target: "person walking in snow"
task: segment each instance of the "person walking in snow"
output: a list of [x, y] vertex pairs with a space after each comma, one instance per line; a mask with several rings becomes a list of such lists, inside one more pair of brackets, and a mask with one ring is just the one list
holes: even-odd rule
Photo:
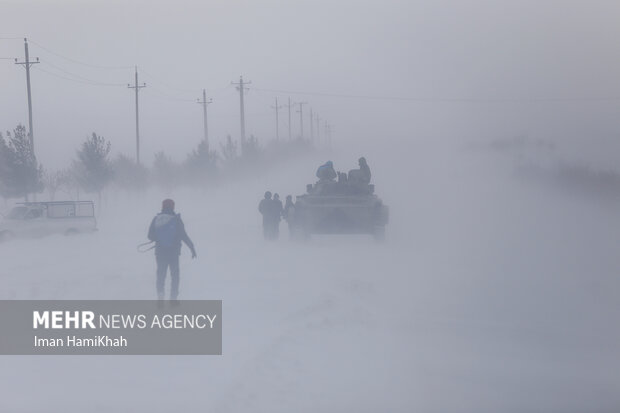
[[286, 198], [284, 207], [282, 213], [282, 217], [286, 220], [288, 220], [289, 212], [294, 209], [295, 206], [292, 200], [292, 195], [287, 195]]
[[287, 195], [286, 198], [285, 203], [282, 214], [282, 217], [287, 221], [289, 233], [289, 237], [290, 237], [292, 233], [291, 226], [291, 221], [290, 216], [292, 211], [293, 212], [295, 208], [295, 206], [292, 200], [292, 195]]
[[279, 222], [279, 214], [276, 221], [276, 205], [270, 191], [266, 191], [264, 195], [264, 199], [261, 200], [258, 207], [259, 212], [263, 215], [263, 235], [266, 240], [274, 240], [276, 237], [276, 227]]
[[273, 216], [274, 234], [274, 239], [278, 240], [279, 236], [279, 225], [283, 212], [283, 205], [278, 193], [273, 194]]
[[148, 233], [148, 239], [155, 242], [155, 254], [157, 267], [156, 276], [156, 287], [159, 300], [163, 300], [165, 295], [165, 281], [168, 269], [170, 269], [171, 281], [170, 300], [176, 301], [178, 296], [180, 279], [179, 257], [181, 252], [182, 242], [188, 246], [192, 254], [192, 259], [197, 257], [194, 245], [185, 230], [185, 227], [180, 215], [174, 212], [175, 204], [172, 199], [167, 199], [162, 202], [162, 211], [154, 217], [150, 225]]

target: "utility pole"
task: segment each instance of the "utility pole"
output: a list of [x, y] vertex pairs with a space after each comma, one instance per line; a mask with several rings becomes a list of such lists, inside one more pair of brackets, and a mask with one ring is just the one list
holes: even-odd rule
[[318, 113], [316, 116], [316, 122], [317, 140], [317, 144], [321, 143], [320, 142], [320, 119]]
[[239, 92], [240, 96], [240, 121], [241, 143], [241, 147], [242, 155], [245, 145], [245, 127], [244, 104], [244, 91], [248, 89], [243, 85], [251, 84], [251, 82], [244, 82], [241, 75], [238, 83], [232, 82], [230, 83], [237, 86], [236, 87]]
[[326, 123], [325, 123], [325, 131], [326, 137], [328, 141], [329, 148], [331, 149], [332, 145], [331, 125], [332, 124]]
[[303, 133], [303, 105], [307, 104], [307, 102], [298, 102], [299, 107], [300, 119], [300, 127], [301, 135], [300, 133], [301, 138], [302, 140], [304, 136]]
[[310, 135], [312, 142], [314, 139], [314, 118], [313, 111], [314, 110], [310, 109]]
[[146, 87], [146, 84], [144, 83], [141, 85], [138, 84], [138, 77], [137, 66], [135, 66], [135, 82], [133, 87], [128, 83], [128, 88], [135, 89], [135, 106], [136, 128], [136, 163], [140, 166], [140, 150], [139, 129], [139, 97], [138, 99], [140, 89]]
[[207, 90], [203, 89], [203, 94], [202, 101], [198, 98], [197, 103], [202, 105], [203, 106], [203, 110], [204, 132], [204, 139], [206, 143], [207, 149], [207, 153], [209, 149], [208, 131], [207, 116], [207, 105], [213, 102], [212, 101], [211, 97], [207, 102], [206, 95], [206, 91]]
[[275, 109], [276, 119], [276, 141], [279, 141], [279, 109], [285, 107], [283, 106], [279, 106], [277, 96], [275, 99], [275, 106], [272, 106], [273, 109]]
[[289, 140], [292, 140], [292, 128], [291, 111], [292, 105], [290, 97], [288, 99], [288, 128]]
[[33, 121], [32, 118], [32, 107], [31, 90], [30, 69], [33, 64], [39, 63], [39, 59], [37, 56], [36, 61], [30, 61], [29, 54], [29, 50], [28, 45], [27, 38], [24, 38], [25, 60], [24, 62], [19, 62], [15, 58], [15, 64], [21, 65], [25, 67], [26, 71], [27, 91], [28, 110], [29, 118], [29, 138], [31, 149], [34, 155]]

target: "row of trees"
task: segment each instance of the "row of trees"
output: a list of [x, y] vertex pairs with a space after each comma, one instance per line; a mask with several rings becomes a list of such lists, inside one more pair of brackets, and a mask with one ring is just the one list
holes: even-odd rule
[[274, 141], [262, 146], [256, 137], [252, 136], [240, 145], [229, 136], [217, 151], [210, 149], [206, 141], [201, 141], [186, 157], [183, 161], [175, 161], [163, 152], [156, 152], [152, 168], [137, 164], [133, 159], [121, 154], [115, 158], [111, 157], [112, 146], [105, 138], [94, 133], [81, 144], [72, 163], [65, 168], [58, 170], [47, 170], [37, 161], [24, 126], [18, 125], [13, 132], [7, 132], [5, 136], [0, 133], [0, 195], [4, 198], [23, 198], [27, 200], [29, 196], [46, 190], [52, 201], [61, 190], [72, 197], [79, 198], [80, 191], [100, 194], [108, 185], [131, 191], [143, 190], [151, 185], [158, 185], [168, 190], [180, 186], [206, 186], [215, 181], [234, 177], [268, 167], [282, 160], [307, 152], [313, 148], [308, 141]]
[[41, 192], [44, 188], [43, 175], [43, 168], [37, 161], [35, 156], [24, 126], [18, 125], [13, 132], [7, 132], [6, 139], [0, 132], [0, 194], [5, 198], [27, 197], [28, 194]]

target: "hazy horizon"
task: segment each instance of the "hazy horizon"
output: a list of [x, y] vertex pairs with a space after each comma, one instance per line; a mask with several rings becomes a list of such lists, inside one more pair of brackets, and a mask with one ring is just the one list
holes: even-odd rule
[[[245, 99], [247, 132], [264, 142], [275, 137], [274, 99], [309, 102], [304, 108], [304, 135], [309, 136], [309, 108], [333, 125], [334, 141], [341, 146], [376, 140], [447, 140], [461, 142], [476, 139], [508, 138], [524, 134], [540, 138], [564, 140], [608, 138], [619, 135], [615, 108], [620, 94], [615, 75], [620, 72], [620, 49], [615, 43], [619, 30], [615, 22], [620, 6], [613, 2], [526, 1], [511, 4], [480, 1], [405, 2], [315, 2], [301, 1], [177, 2], [172, 6], [165, 2], [4, 1], [0, 37], [0, 57], [23, 60], [23, 37], [30, 38], [30, 56], [42, 59], [32, 70], [33, 119], [38, 154], [42, 164], [57, 167], [73, 157], [80, 142], [93, 131], [111, 140], [114, 152], [135, 156], [134, 95], [126, 84], [133, 83], [134, 65], [138, 66], [140, 81], [148, 84], [140, 93], [141, 138], [144, 162], [152, 162], [154, 152], [164, 150], [180, 160], [202, 139], [202, 107], [195, 103], [205, 88], [213, 103], [208, 107], [210, 138], [217, 148], [227, 135], [239, 139], [239, 97], [231, 82], [237, 82], [240, 75], [252, 83]], [[28, 124], [24, 69], [6, 58], [0, 61], [0, 79], [3, 92], [0, 107], [0, 129], [9, 130], [19, 123]], [[284, 107], [280, 114], [280, 137], [288, 137], [288, 115]], [[292, 115], [293, 136], [299, 136], [299, 115], [294, 107]], [[379, 99], [349, 98], [337, 96], [367, 96]], [[116, 86], [93, 85], [92, 81]]]

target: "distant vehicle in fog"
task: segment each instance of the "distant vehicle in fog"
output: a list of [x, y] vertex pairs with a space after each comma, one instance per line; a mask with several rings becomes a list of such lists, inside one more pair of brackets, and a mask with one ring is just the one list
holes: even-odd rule
[[388, 222], [389, 214], [389, 209], [374, 192], [374, 185], [368, 183], [370, 179], [370, 171], [364, 158], [360, 158], [360, 170], [351, 170], [349, 174], [337, 172], [338, 180], [328, 179], [321, 179], [317, 170], [318, 183], [307, 185], [307, 193], [296, 197], [296, 202], [288, 211], [287, 217], [292, 237], [297, 238], [306, 238], [313, 234], [369, 234], [381, 241], [385, 235], [385, 227]]
[[56, 202], [27, 202], [18, 204], [0, 221], [0, 241], [5, 241], [14, 238], [40, 237], [53, 234], [60, 234], [69, 235], [96, 231], [96, 219], [94, 213], [94, 205], [92, 201], [60, 201]]

